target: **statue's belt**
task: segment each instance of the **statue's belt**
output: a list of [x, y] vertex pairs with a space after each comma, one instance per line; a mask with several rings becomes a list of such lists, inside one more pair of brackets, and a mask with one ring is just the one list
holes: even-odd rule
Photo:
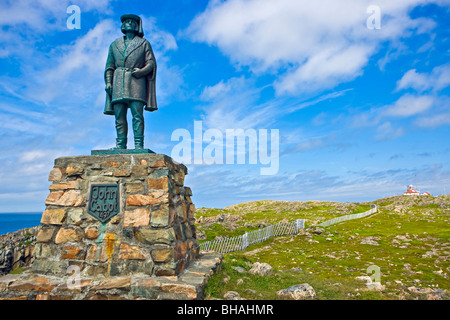
[[130, 72], [135, 71], [133, 70], [138, 68], [135, 68], [121, 67], [117, 67], [116, 70], [117, 70], [132, 71]]

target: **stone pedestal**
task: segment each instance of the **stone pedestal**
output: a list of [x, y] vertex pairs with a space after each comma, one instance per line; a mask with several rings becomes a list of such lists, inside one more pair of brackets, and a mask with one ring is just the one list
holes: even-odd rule
[[[65, 275], [69, 267], [78, 266], [84, 276], [121, 276], [137, 273], [159, 276], [175, 276], [185, 269], [193, 259], [198, 258], [199, 246], [195, 237], [194, 214], [195, 209], [191, 199], [191, 189], [183, 186], [187, 170], [184, 165], [176, 163], [168, 156], [157, 154], [129, 154], [127, 155], [100, 155], [57, 158], [48, 179], [54, 183], [49, 187], [50, 193], [45, 202], [47, 207], [43, 214], [35, 252], [35, 261], [31, 269], [36, 273], [58, 275]], [[90, 212], [89, 207], [91, 198], [91, 208], [100, 205], [92, 199], [93, 186], [108, 186], [117, 187], [118, 213], [103, 222]]]
[[31, 270], [19, 275], [8, 275], [0, 278], [0, 299], [139, 299], [202, 299], [203, 289], [209, 278], [220, 266], [222, 256], [214, 253], [200, 254], [194, 223], [194, 205], [191, 200], [192, 192], [183, 182], [188, 168], [173, 161], [170, 157], [159, 154], [145, 153], [141, 154], [120, 154], [65, 157], [56, 159], [54, 167], [49, 174], [50, 192], [45, 202], [46, 206], [36, 238], [36, 243]]

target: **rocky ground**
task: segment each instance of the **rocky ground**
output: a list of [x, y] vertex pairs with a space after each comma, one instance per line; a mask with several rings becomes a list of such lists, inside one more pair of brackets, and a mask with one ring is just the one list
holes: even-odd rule
[[[433, 300], [450, 299], [450, 196], [433, 197], [429, 196], [411, 197], [399, 196], [377, 200], [369, 203], [345, 203], [314, 201], [302, 202], [260, 201], [240, 204], [222, 209], [197, 209], [197, 225], [199, 237], [205, 241], [226, 236], [233, 236], [283, 220], [306, 219], [306, 229], [296, 235], [273, 238], [261, 243], [250, 246], [244, 251], [226, 254], [222, 269], [208, 284], [206, 296], [210, 298], [269, 299], [295, 299], [299, 297], [318, 299], [426, 299]], [[325, 228], [316, 227], [318, 223], [346, 214], [363, 212], [369, 209], [371, 204], [378, 204], [378, 213], [365, 218], [348, 221]], [[256, 262], [267, 263], [272, 269], [271, 274], [262, 276], [249, 273]], [[310, 292], [302, 296], [301, 292]], [[314, 291], [312, 295], [310, 285]]]
[[35, 243], [37, 230], [37, 226], [32, 228], [24, 229], [4, 235], [0, 235], [0, 276], [6, 274], [14, 270], [18, 272], [23, 268], [27, 268], [33, 259], [33, 251]]

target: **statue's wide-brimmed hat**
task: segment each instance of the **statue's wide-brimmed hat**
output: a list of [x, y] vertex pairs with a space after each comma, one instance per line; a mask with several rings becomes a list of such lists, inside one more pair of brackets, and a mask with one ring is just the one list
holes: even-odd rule
[[[132, 19], [137, 22], [138, 27], [138, 31], [137, 35], [140, 37], [143, 37], [144, 35], [142, 24], [142, 19], [138, 16], [134, 14], [125, 14], [120, 17], [122, 23], [128, 19]], [[122, 32], [125, 33], [123, 29], [122, 28]]]

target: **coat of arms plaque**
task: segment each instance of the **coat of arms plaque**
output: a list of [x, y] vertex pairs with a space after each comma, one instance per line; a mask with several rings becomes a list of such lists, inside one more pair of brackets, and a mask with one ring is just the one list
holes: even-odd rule
[[119, 213], [120, 209], [119, 198], [119, 184], [94, 184], [91, 185], [89, 201], [88, 213], [94, 217], [102, 222], [106, 222], [111, 218]]

